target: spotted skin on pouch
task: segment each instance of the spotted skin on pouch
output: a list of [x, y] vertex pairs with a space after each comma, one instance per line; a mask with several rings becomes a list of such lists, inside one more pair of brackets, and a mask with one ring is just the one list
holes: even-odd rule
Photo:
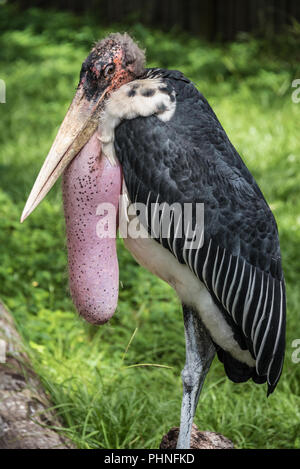
[[[120, 165], [112, 166], [107, 159], [101, 155], [101, 145], [96, 132], [70, 164], [63, 174], [63, 198], [67, 237], [69, 276], [70, 290], [73, 301], [79, 314], [87, 321], [94, 324], [103, 324], [111, 318], [117, 306], [118, 298], [119, 273], [116, 249], [116, 237], [119, 196], [121, 191], [122, 174]], [[99, 237], [99, 225], [106, 227], [107, 220], [109, 223], [110, 237]], [[110, 203], [112, 209], [104, 211], [99, 204]]]

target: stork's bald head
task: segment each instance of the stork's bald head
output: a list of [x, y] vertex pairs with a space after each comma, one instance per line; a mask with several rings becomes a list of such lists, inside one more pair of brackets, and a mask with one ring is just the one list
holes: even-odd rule
[[94, 99], [105, 90], [109, 92], [118, 88], [122, 85], [142, 75], [144, 71], [145, 59], [145, 54], [132, 39], [128, 34], [114, 33], [96, 43], [86, 60], [83, 63], [80, 75], [80, 80], [79, 87], [82, 86], [88, 100]]
[[37, 179], [26, 204], [21, 218], [22, 222], [41, 201], [70, 162], [80, 151], [89, 140], [98, 126], [101, 113], [105, 107], [106, 102], [111, 93], [123, 85], [141, 76], [144, 72], [145, 54], [132, 39], [128, 34], [114, 33], [97, 42], [84, 62], [80, 74], [80, 79], [76, 94]]

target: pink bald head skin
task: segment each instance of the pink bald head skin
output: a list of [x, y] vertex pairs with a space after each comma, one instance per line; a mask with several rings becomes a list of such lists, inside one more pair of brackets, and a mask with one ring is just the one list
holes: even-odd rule
[[121, 191], [122, 174], [120, 165], [112, 166], [106, 158], [101, 155], [101, 145], [96, 132], [63, 173], [63, 199], [66, 224], [68, 255], [70, 289], [73, 301], [80, 315], [93, 324], [103, 324], [111, 318], [117, 306], [118, 296], [119, 274], [116, 247], [116, 237], [119, 196]]

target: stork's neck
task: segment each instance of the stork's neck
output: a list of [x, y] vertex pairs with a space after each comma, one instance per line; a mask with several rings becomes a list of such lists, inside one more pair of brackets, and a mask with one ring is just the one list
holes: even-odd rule
[[137, 117], [148, 117], [155, 114], [161, 121], [166, 122], [172, 118], [176, 109], [176, 94], [174, 89], [160, 77], [157, 72], [161, 69], [148, 69], [150, 74], [147, 78], [142, 78], [135, 80], [120, 87], [117, 91], [113, 92], [107, 102], [99, 123], [99, 129], [103, 146], [102, 151], [112, 164], [116, 161], [116, 157], [114, 147], [114, 137], [115, 129], [123, 119], [133, 119]]
[[189, 83], [190, 81], [188, 78], [183, 75], [183, 73], [177, 70], [172, 70], [160, 68], [146, 68], [144, 71], [143, 75], [139, 77], [140, 79], [151, 78], [156, 78], [165, 79], [172, 78], [170, 79], [180, 80]]

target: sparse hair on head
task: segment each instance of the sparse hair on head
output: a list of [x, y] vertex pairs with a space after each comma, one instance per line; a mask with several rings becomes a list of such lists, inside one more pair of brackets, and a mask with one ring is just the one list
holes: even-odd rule
[[145, 56], [145, 51], [141, 49], [128, 33], [112, 33], [105, 38], [101, 40], [95, 44], [95, 49], [99, 50], [108, 48], [113, 48], [114, 45], [120, 45], [123, 49], [125, 53], [125, 59], [126, 65], [133, 64], [133, 71], [137, 77], [143, 73], [146, 59]]

